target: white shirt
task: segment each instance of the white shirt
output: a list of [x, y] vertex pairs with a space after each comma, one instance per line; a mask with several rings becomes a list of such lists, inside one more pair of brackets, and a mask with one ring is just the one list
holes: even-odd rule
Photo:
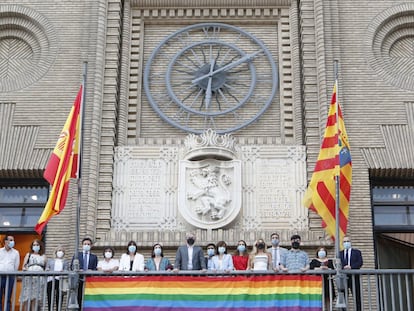
[[4, 248], [0, 248], [0, 271], [17, 271], [20, 263], [20, 256], [18, 251], [13, 248], [9, 249], [11, 250], [6, 250], [5, 246]]
[[55, 258], [54, 267], [54, 271], [63, 271], [63, 259], [57, 258], [56, 260]]
[[191, 246], [187, 245], [188, 251], [188, 270], [192, 270], [193, 266], [192, 262], [193, 256], [193, 246]]
[[[144, 257], [142, 254], [136, 253], [134, 257], [133, 262], [132, 271], [144, 271], [145, 264]], [[119, 270], [124, 271], [129, 271], [130, 269], [130, 263], [131, 259], [129, 254], [124, 253], [121, 257], [119, 266]]]
[[272, 254], [273, 268], [277, 268], [279, 265], [281, 261], [280, 258], [280, 251], [279, 247], [272, 247]]
[[102, 260], [99, 261], [97, 267], [99, 271], [100, 269], [104, 271], [112, 270], [115, 267], [119, 267], [119, 260], [117, 259], [111, 258], [109, 261], [105, 260], [106, 259]]

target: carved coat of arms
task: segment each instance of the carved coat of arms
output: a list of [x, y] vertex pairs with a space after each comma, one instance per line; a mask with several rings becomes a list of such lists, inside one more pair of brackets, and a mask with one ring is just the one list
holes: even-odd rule
[[205, 159], [200, 161], [192, 161], [184, 160], [180, 161], [178, 199], [178, 204], [179, 210], [183, 217], [191, 224], [197, 227], [205, 229], [214, 229], [226, 226], [238, 216], [241, 206], [241, 162], [237, 160], [220, 161], [215, 159]]

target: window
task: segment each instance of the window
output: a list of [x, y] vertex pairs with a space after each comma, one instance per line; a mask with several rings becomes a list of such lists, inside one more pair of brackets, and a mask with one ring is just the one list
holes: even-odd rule
[[48, 191], [48, 186], [0, 186], [0, 231], [33, 231], [42, 212], [47, 201]]
[[414, 226], [414, 186], [398, 187], [380, 187], [378, 186], [373, 188], [373, 205], [374, 227], [399, 227], [403, 226], [407, 230], [411, 230]]

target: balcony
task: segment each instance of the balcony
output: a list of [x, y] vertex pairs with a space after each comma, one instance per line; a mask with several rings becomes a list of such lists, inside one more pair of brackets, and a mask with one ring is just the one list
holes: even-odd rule
[[[240, 271], [229, 273], [218, 273], [194, 271], [166, 272], [146, 272], [138, 273], [116, 272], [111, 274], [100, 272], [19, 272], [11, 274], [0, 272], [0, 276], [6, 291], [10, 288], [11, 280], [15, 279], [10, 300], [12, 310], [78, 310], [77, 291], [78, 280], [84, 280], [84, 288], [81, 297], [84, 310], [120, 310], [116, 295], [128, 293], [129, 298], [124, 300], [124, 310], [149, 310], [141, 304], [146, 294], [146, 300], [158, 304], [150, 310], [178, 310], [188, 305], [190, 296], [193, 305], [196, 297], [195, 309], [205, 310], [236, 309], [255, 310], [255, 306], [268, 310], [299, 310], [298, 305], [302, 304], [301, 310], [358, 310], [354, 295], [359, 287], [361, 310], [384, 311], [392, 310], [405, 311], [414, 311], [413, 301], [414, 291], [414, 270], [365, 270], [311, 271], [301, 274]], [[31, 297], [38, 297], [30, 303], [23, 303], [20, 299], [23, 284], [29, 287], [26, 293], [31, 293]], [[181, 290], [171, 286], [175, 282], [187, 295], [180, 294]], [[48, 297], [48, 289], [55, 287], [59, 284], [57, 292], [51, 291]], [[213, 304], [208, 303], [208, 296], [216, 297]], [[223, 308], [218, 307], [217, 301], [221, 301]], [[6, 305], [2, 305], [2, 310], [7, 311]], [[209, 287], [203, 289], [202, 282]], [[134, 301], [129, 308], [128, 301]], [[351, 289], [346, 290], [348, 283]], [[165, 299], [167, 291], [169, 299]]]

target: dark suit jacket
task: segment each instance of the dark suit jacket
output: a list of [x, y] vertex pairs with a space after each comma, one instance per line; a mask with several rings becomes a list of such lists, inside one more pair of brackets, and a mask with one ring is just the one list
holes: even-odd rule
[[[176, 255], [175, 264], [174, 268], [176, 269], [183, 270], [188, 270], [188, 252], [187, 245], [181, 245], [177, 250]], [[193, 256], [192, 260], [193, 270], [199, 270], [206, 269], [206, 263], [203, 252], [202, 248], [199, 246], [193, 246]]]
[[[98, 259], [96, 255], [95, 254], [89, 253], [88, 269], [84, 269], [83, 264], [83, 252], [78, 252], [79, 268], [81, 270], [97, 270]], [[73, 270], [73, 259], [72, 261], [72, 265], [71, 266]]]
[[[363, 260], [362, 256], [361, 251], [355, 248], [351, 248], [351, 253], [350, 264], [352, 269], [359, 269], [361, 268], [363, 264]], [[347, 263], [345, 259], [345, 253], [343, 249], [340, 253], [342, 268], [347, 265]]]

